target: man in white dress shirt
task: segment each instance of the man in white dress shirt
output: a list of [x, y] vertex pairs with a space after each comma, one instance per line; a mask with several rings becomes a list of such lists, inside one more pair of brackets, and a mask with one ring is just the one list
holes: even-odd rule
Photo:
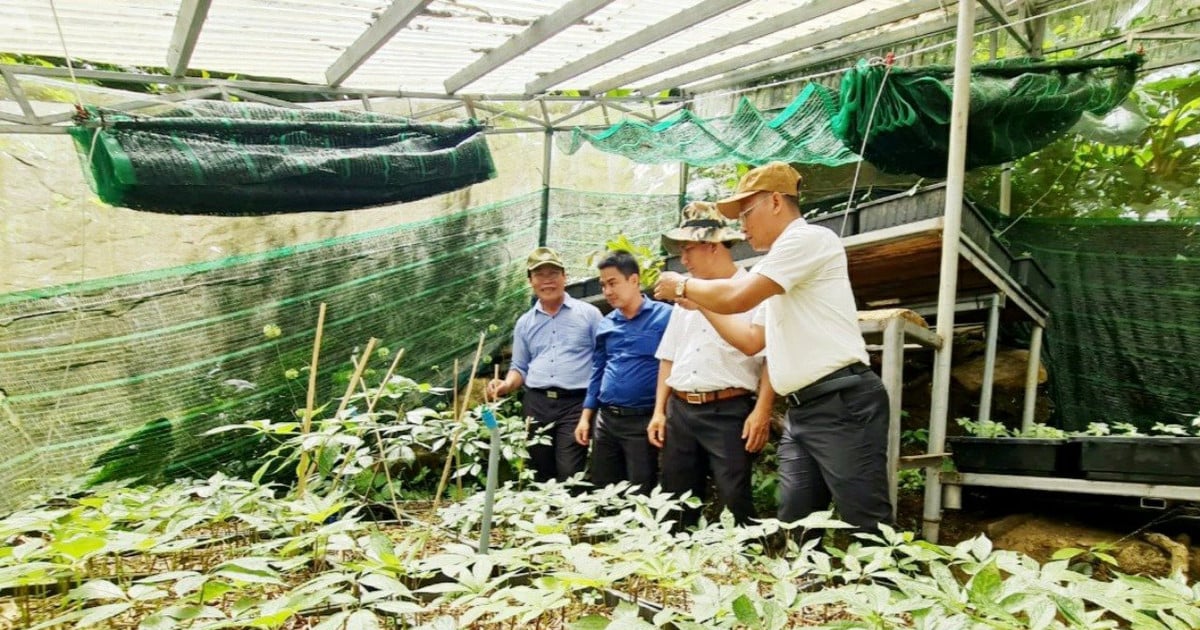
[[[655, 294], [660, 298], [684, 297], [701, 308], [725, 340], [751, 356], [765, 350], [773, 388], [788, 401], [787, 423], [779, 444], [780, 520], [793, 521], [835, 503], [840, 519], [867, 533], [890, 521], [891, 509], [887, 481], [888, 396], [879, 377], [870, 370], [866, 348], [858, 325], [855, 299], [850, 285], [846, 252], [836, 232], [804, 222], [798, 206], [800, 174], [787, 163], [773, 162], [749, 171], [739, 182], [735, 195], [716, 203], [723, 217], [738, 219], [752, 248], [768, 252], [750, 272], [737, 278], [716, 279], [688, 278], [669, 272], [661, 275]], [[738, 313], [762, 305], [750, 325], [717, 313]]]
[[[775, 398], [768, 379], [762, 378], [763, 358], [746, 355], [721, 338], [706, 318], [685, 299], [678, 299], [656, 354], [660, 362], [655, 409], [647, 431], [651, 443], [662, 448], [660, 485], [666, 491], [680, 494], [687, 491], [704, 500], [712, 477], [721, 503], [740, 525], [754, 517], [751, 488], [753, 461], [770, 436], [770, 413]], [[680, 254], [682, 263], [695, 278], [731, 278], [748, 273], [735, 265], [729, 248], [744, 237], [721, 216], [713, 203], [693, 202], [683, 209], [681, 225], [663, 235], [663, 246], [669, 253]], [[692, 525], [697, 519], [699, 510], [689, 510], [682, 516], [681, 525]], [[732, 316], [744, 320], [747, 326], [752, 321], [753, 311]]]

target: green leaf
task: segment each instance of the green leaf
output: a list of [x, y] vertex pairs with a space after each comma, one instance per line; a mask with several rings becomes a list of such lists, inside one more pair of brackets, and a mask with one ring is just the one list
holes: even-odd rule
[[267, 560], [260, 558], [240, 558], [228, 561], [220, 565], [213, 571], [211, 575], [225, 577], [237, 581], [249, 583], [282, 584], [277, 572], [270, 568]]
[[104, 539], [97, 536], [82, 535], [69, 539], [56, 541], [50, 545], [50, 550], [61, 554], [75, 560], [81, 559], [85, 556], [98, 551], [104, 548], [106, 543]]
[[222, 597], [227, 593], [236, 590], [234, 586], [224, 582], [215, 580], [206, 582], [203, 586], [199, 597], [202, 602], [209, 603]]
[[1049, 595], [1053, 600], [1059, 612], [1072, 624], [1076, 626], [1083, 627], [1087, 627], [1085, 610], [1082, 602], [1076, 599], [1055, 594]]
[[1076, 548], [1064, 548], [1058, 550], [1051, 556], [1051, 560], [1059, 560], [1068, 559], [1080, 554], [1085, 553], [1085, 550]]
[[87, 613], [76, 623], [75, 628], [85, 628], [95, 626], [101, 622], [116, 616], [124, 612], [132, 607], [132, 603], [124, 602], [125, 603], [110, 604], [87, 609]]
[[760, 623], [760, 619], [753, 603], [747, 595], [743, 594], [732, 601], [732, 609], [737, 620], [743, 624], [750, 626], [758, 626]]
[[382, 601], [371, 604], [374, 609], [389, 613], [395, 615], [406, 615], [419, 613], [426, 609], [423, 606], [414, 602], [402, 601], [396, 601]]
[[364, 610], [360, 609], [351, 614], [347, 619], [344, 626], [344, 630], [378, 630], [380, 627], [378, 619], [374, 613], [368, 610]]
[[592, 614], [573, 621], [569, 626], [571, 630], [605, 630], [609, 625], [611, 621], [607, 618], [596, 614]]
[[124, 591], [117, 585], [107, 580], [97, 579], [88, 582], [70, 591], [69, 597], [75, 599], [93, 600], [94, 599], [113, 599], [124, 600], [126, 597]]
[[973, 600], [980, 602], [995, 602], [1001, 587], [1002, 579], [999, 571], [994, 562], [988, 562], [972, 579], [970, 585], [970, 593]]

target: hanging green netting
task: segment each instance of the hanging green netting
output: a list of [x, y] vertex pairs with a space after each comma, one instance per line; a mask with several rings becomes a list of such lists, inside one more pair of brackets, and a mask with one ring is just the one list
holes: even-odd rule
[[342, 210], [410, 201], [459, 189], [495, 177], [491, 154], [478, 123], [421, 123], [382, 114], [282, 108], [252, 103], [192, 101], [156, 116], [140, 116], [89, 107], [85, 118], [69, 130], [83, 159], [92, 156], [85, 168], [90, 184], [104, 203], [167, 214], [252, 215], [289, 212]]
[[558, 139], [560, 150], [573, 155], [586, 142], [602, 151], [623, 155], [638, 163], [684, 162], [694, 166], [707, 166], [724, 163], [746, 163], [758, 165], [773, 161], [834, 166], [857, 161], [857, 157], [847, 149], [830, 128], [830, 119], [835, 111], [835, 94], [822, 86], [810, 84], [781, 112], [769, 118], [745, 98], [740, 100], [732, 116], [705, 120], [687, 109], [654, 125], [628, 118], [596, 135], [576, 127], [569, 135], [561, 134]]
[[1186, 424], [1200, 414], [1200, 320], [1195, 315], [1200, 301], [1200, 225], [1195, 223], [1149, 222], [1095, 219], [1025, 219], [1016, 223], [1005, 234], [1013, 251], [1028, 251], [1043, 266], [1056, 288], [1046, 296], [1051, 325], [1046, 329], [1044, 359], [1050, 371], [1050, 391], [1059, 423], [1065, 428], [1083, 431], [1090, 422], [1128, 422], [1147, 432], [1155, 423]]
[[[305, 406], [306, 382], [319, 303], [328, 303], [320, 363], [321, 403], [341, 394], [351, 373], [349, 358], [373, 336], [392, 353], [405, 349], [401, 374], [449, 385], [456, 359], [469, 366], [481, 332], [488, 331], [485, 353], [493, 354], [531, 298], [523, 263], [539, 240], [543, 193], [538, 192], [439, 218], [250, 255], [127, 276], [0, 295], [0, 422], [7, 438], [0, 442], [0, 512], [14, 507], [32, 492], [53, 490], [86, 471], [91, 481], [137, 476], [151, 481], [221, 472], [248, 475], [255, 471], [254, 455], [272, 446], [257, 436], [236, 434], [204, 435], [212, 427], [267, 418], [280, 423]], [[559, 249], [576, 279], [595, 275], [585, 258], [619, 231], [640, 245], [657, 246], [661, 233], [677, 221], [677, 195], [617, 195], [550, 190], [548, 245]]]
[[[966, 168], [1000, 164], [1034, 152], [1062, 135], [1078, 122], [1084, 111], [1101, 116], [1122, 102], [1134, 84], [1142, 56], [1132, 54], [1118, 59], [1041, 62], [1027, 59], [1007, 60], [976, 66], [972, 69]], [[841, 82], [840, 110], [832, 122], [833, 131], [856, 152], [868, 137], [861, 156], [880, 170], [893, 173], [912, 173], [929, 177], [944, 177], [948, 155], [953, 66], [935, 66], [907, 69], [868, 64], [865, 60], [846, 73]], [[872, 119], [871, 112], [878, 95], [878, 105]]]

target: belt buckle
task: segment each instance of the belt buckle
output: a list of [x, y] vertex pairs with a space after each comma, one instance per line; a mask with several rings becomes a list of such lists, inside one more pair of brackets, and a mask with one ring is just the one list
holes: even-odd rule
[[557, 391], [551, 390], [546, 390], [546, 397], [550, 399], [558, 399], [559, 395]]
[[686, 402], [690, 404], [698, 405], [704, 403], [704, 393], [698, 392], [686, 392], [685, 395]]

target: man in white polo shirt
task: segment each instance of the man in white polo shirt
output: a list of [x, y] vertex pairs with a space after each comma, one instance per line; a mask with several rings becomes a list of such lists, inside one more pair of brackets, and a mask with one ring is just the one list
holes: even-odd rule
[[[769, 437], [774, 393], [766, 379], [761, 379], [762, 358], [745, 355], [722, 339], [702, 314], [684, 298], [677, 301], [655, 356], [660, 360], [655, 410], [647, 429], [650, 442], [662, 449], [660, 483], [664, 491], [679, 494], [688, 491], [702, 500], [706, 498], [711, 476], [721, 504], [730, 511], [736, 523], [748, 525], [754, 514], [751, 485], [754, 459]], [[663, 235], [662, 242], [667, 252], [679, 255], [684, 266], [696, 278], [731, 278], [748, 274], [734, 263], [730, 249], [735, 242], [743, 240], [743, 235], [726, 221], [713, 203], [695, 201], [683, 208], [681, 225]], [[680, 525], [689, 526], [696, 522], [700, 510], [688, 510], [681, 516]], [[753, 315], [752, 311], [734, 316], [749, 324]]]
[[[750, 356], [765, 348], [771, 386], [788, 400], [787, 425], [778, 448], [780, 463], [780, 520], [793, 521], [828, 507], [831, 496], [841, 519], [866, 532], [890, 520], [891, 508], [887, 484], [888, 396], [879, 378], [868, 367], [868, 357], [857, 321], [857, 311], [848, 276], [845, 251], [838, 236], [826, 228], [806, 224], [798, 207], [800, 174], [787, 163], [773, 162], [749, 171], [740, 181], [735, 195], [717, 203], [723, 216], [740, 220], [748, 241], [755, 250], [768, 252], [748, 275], [726, 279], [685, 278], [677, 273], [663, 273], [655, 295], [666, 299], [685, 298], [697, 304], [716, 329], [729, 343]], [[720, 313], [742, 313], [764, 303], [751, 325]]]

